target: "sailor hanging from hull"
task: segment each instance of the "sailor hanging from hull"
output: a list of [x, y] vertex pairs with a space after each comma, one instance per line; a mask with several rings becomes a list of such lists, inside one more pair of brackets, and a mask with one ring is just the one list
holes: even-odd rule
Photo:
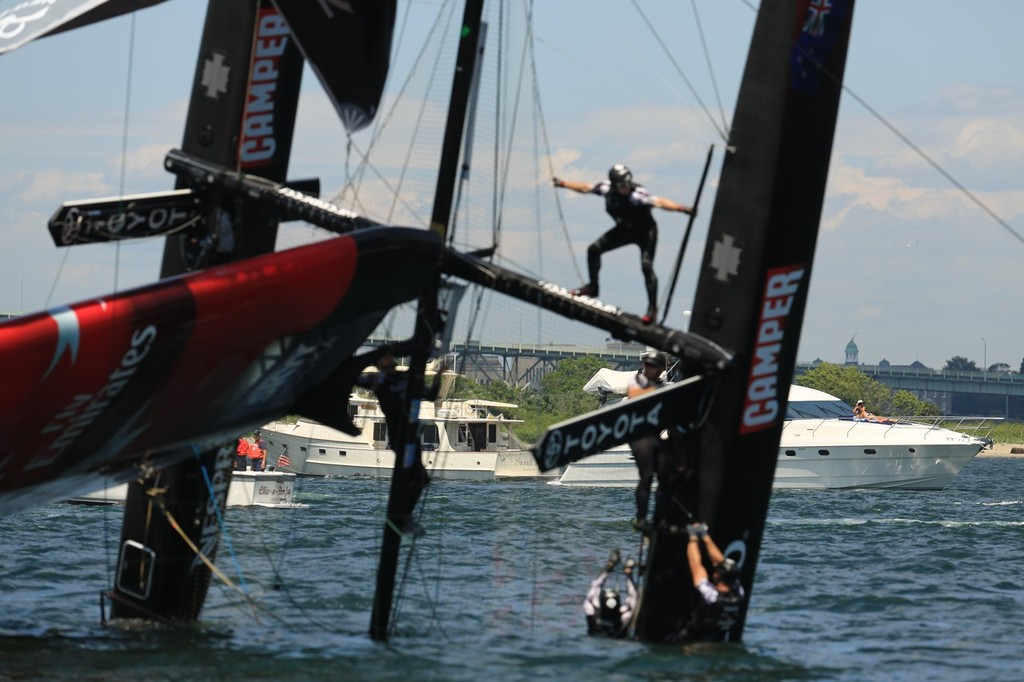
[[[709, 534], [707, 524], [695, 523], [687, 526], [688, 541], [686, 547], [686, 556], [694, 588], [697, 593], [689, 622], [680, 634], [679, 639], [690, 641], [701, 640], [717, 641], [732, 627], [745, 593], [739, 578], [739, 567], [734, 559], [725, 556]], [[703, 547], [711, 566], [710, 574], [705, 567], [702, 552]]]

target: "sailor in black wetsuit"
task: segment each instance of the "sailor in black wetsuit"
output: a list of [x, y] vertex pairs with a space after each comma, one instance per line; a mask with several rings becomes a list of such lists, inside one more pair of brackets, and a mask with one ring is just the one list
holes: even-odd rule
[[553, 178], [554, 185], [583, 193], [591, 193], [605, 197], [606, 211], [615, 221], [615, 225], [588, 247], [588, 259], [589, 283], [574, 291], [574, 295], [596, 297], [599, 292], [598, 277], [602, 254], [629, 244], [637, 244], [641, 251], [641, 264], [648, 296], [648, 310], [643, 320], [652, 324], [657, 314], [657, 280], [653, 267], [657, 238], [657, 225], [652, 215], [652, 207], [691, 214], [693, 209], [670, 200], [652, 195], [643, 187], [634, 183], [631, 171], [623, 164], [617, 164], [609, 170], [609, 180], [594, 184], [564, 180]]

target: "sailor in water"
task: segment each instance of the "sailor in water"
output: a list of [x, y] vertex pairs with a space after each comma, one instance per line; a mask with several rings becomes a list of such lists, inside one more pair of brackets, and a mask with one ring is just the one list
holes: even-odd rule
[[635, 608], [637, 599], [637, 591], [634, 577], [635, 563], [634, 559], [627, 559], [623, 568], [625, 578], [626, 596], [625, 601], [621, 599], [620, 591], [607, 587], [607, 582], [621, 558], [620, 550], [616, 549], [612, 552], [601, 573], [592, 581], [583, 605], [588, 627], [588, 634], [615, 637], [625, 637]]
[[647, 323], [653, 323], [657, 314], [657, 280], [653, 266], [657, 241], [657, 225], [652, 215], [652, 207], [692, 214], [692, 208], [649, 193], [644, 187], [633, 182], [633, 175], [627, 167], [621, 164], [617, 164], [609, 170], [609, 179], [595, 184], [553, 178], [555, 187], [570, 189], [577, 192], [596, 194], [605, 198], [606, 211], [615, 221], [614, 226], [603, 234], [588, 247], [588, 265], [589, 283], [573, 291], [574, 295], [597, 297], [599, 292], [598, 277], [602, 254], [629, 244], [636, 244], [641, 250], [641, 265], [648, 297], [648, 312], [642, 319]]

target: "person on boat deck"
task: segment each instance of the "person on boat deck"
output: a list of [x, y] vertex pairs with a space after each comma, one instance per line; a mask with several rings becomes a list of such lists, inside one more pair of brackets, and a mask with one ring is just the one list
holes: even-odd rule
[[606, 583], [620, 561], [621, 555], [619, 549], [614, 549], [600, 574], [590, 584], [583, 606], [588, 628], [588, 634], [615, 637], [625, 636], [635, 608], [637, 599], [637, 590], [634, 577], [635, 561], [631, 558], [626, 561], [623, 568], [625, 578], [627, 595], [624, 601], [620, 600], [620, 594], [618, 590], [606, 588]]
[[890, 419], [886, 417], [882, 417], [874, 415], [867, 411], [863, 400], [858, 400], [853, 412], [854, 419], [872, 421], [880, 423], [894, 423], [895, 420]]
[[[685, 638], [691, 639], [720, 635], [723, 631], [723, 614], [726, 621], [733, 621], [736, 616], [727, 612], [736, 609], [745, 595], [739, 576], [738, 566], [733, 559], [725, 557], [709, 533], [707, 525], [702, 523], [694, 523], [687, 526], [688, 539], [686, 553], [693, 585], [699, 596], [691, 620], [684, 633]], [[712, 568], [709, 574], [703, 563], [701, 547], [705, 549]]]
[[260, 430], [253, 431], [253, 441], [249, 446], [249, 460], [252, 471], [263, 471], [266, 464], [266, 459], [267, 447], [266, 443], [262, 440]]
[[652, 195], [642, 186], [634, 183], [631, 171], [623, 164], [617, 164], [609, 170], [608, 179], [594, 184], [553, 178], [554, 186], [582, 193], [596, 194], [605, 198], [606, 211], [615, 221], [614, 226], [588, 246], [588, 265], [589, 283], [573, 291], [573, 295], [597, 297], [599, 293], [599, 273], [602, 254], [629, 244], [636, 244], [641, 250], [641, 265], [648, 297], [648, 312], [642, 319], [647, 323], [653, 323], [657, 314], [657, 280], [654, 270], [654, 260], [657, 241], [657, 225], [652, 215], [652, 208], [656, 208], [692, 214], [692, 208], [662, 197]]
[[238, 439], [238, 443], [236, 447], [235, 470], [244, 471], [248, 464], [248, 457], [250, 444], [246, 437], [243, 436]]
[[[659, 486], [655, 515], [664, 510], [662, 506], [670, 489], [667, 483], [671, 474], [671, 453], [659, 433], [638, 439], [629, 443], [638, 471], [640, 479], [635, 492], [636, 514], [632, 524], [636, 530], [645, 531], [650, 527], [647, 517], [651, 487], [656, 471], [658, 476]], [[652, 391], [664, 385], [661, 375], [665, 372], [667, 363], [665, 355], [657, 351], [646, 351], [642, 357], [641, 367], [630, 379], [627, 389], [627, 397], [633, 398]]]

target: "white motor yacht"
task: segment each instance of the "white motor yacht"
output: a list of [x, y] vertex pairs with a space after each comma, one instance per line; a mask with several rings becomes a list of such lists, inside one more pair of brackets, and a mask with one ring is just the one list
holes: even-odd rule
[[[985, 440], [938, 426], [939, 418], [924, 422], [899, 419], [888, 423], [853, 419], [851, 405], [830, 394], [803, 386], [791, 385], [786, 420], [782, 431], [773, 487], [777, 489], [854, 488], [943, 489], [986, 446]], [[568, 465], [555, 484], [573, 486], [635, 486], [639, 478], [629, 447], [625, 444]], [[601, 370], [583, 390], [622, 395], [631, 373]]]

